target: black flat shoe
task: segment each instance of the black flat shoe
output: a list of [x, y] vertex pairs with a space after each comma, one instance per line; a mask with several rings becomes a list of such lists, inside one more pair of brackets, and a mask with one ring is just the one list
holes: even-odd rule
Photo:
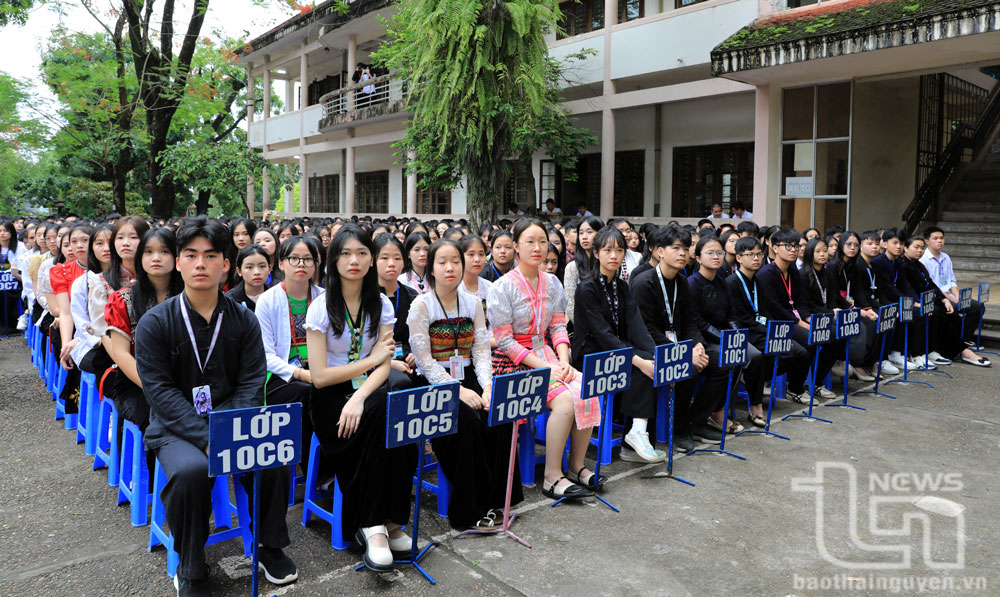
[[549, 498], [557, 500], [562, 498], [573, 499], [582, 498], [591, 494], [580, 486], [575, 484], [571, 484], [563, 487], [556, 487], [560, 481], [568, 477], [562, 476], [551, 484], [543, 480], [542, 494]]
[[567, 478], [571, 481], [584, 488], [595, 491], [601, 490], [608, 479], [603, 475], [595, 475], [592, 471], [590, 476], [585, 480], [581, 477], [581, 473], [587, 468], [585, 466], [575, 473], [568, 471], [567, 474]]

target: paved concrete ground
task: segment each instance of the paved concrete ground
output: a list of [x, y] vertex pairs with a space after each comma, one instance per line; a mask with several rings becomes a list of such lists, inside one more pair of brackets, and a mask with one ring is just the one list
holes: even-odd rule
[[[643, 479], [649, 468], [618, 461], [606, 469], [611, 478], [604, 495], [622, 510], [618, 514], [592, 500], [552, 508], [537, 488], [529, 488], [514, 530], [533, 544], [532, 550], [500, 536], [453, 540], [444, 520], [426, 509], [420, 535], [444, 539], [423, 561], [438, 583], [432, 586], [410, 567], [384, 576], [352, 570], [360, 551], [331, 551], [327, 525], [300, 526], [301, 505], [289, 509], [290, 552], [300, 567], [300, 582], [280, 589], [263, 582], [263, 594], [311, 595], [400, 594], [435, 595], [767, 595], [1000, 594], [998, 439], [1000, 371], [957, 365], [947, 368], [956, 378], [915, 374], [936, 384], [934, 389], [893, 384], [885, 388], [899, 399], [865, 396], [852, 399], [869, 410], [819, 408], [834, 424], [797, 420], [776, 423], [773, 430], [791, 437], [793, 441], [746, 435], [726, 444], [747, 461], [707, 453], [679, 458], [674, 471], [698, 484], [692, 488], [670, 480]], [[132, 528], [126, 507], [118, 508], [104, 472], [94, 472], [70, 433], [52, 420], [53, 407], [30, 364], [22, 339], [0, 340], [0, 596], [172, 595], [164, 551], [147, 552], [148, 527]], [[207, 549], [218, 595], [235, 596], [249, 593], [249, 568], [234, 542]], [[877, 506], [873, 524], [884, 529], [911, 527], [895, 536], [876, 536], [868, 525]], [[797, 410], [784, 401], [775, 408], [780, 416]]]

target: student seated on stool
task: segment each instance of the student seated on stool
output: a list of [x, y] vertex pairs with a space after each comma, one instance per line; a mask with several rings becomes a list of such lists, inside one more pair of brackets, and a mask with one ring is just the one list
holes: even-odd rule
[[[208, 477], [208, 415], [209, 411], [262, 406], [266, 366], [260, 327], [254, 314], [223, 295], [218, 286], [230, 267], [225, 255], [229, 239], [222, 223], [198, 216], [184, 223], [177, 232], [177, 267], [184, 281], [184, 292], [152, 308], [138, 323], [135, 342], [136, 363], [150, 407], [150, 421], [144, 438], [148, 448], [155, 451], [168, 480], [161, 496], [180, 561], [174, 581], [178, 595], [210, 595], [204, 547], [208, 532], [213, 480]], [[259, 561], [269, 582], [284, 584], [298, 579], [295, 565], [281, 550], [289, 544], [286, 520], [289, 475], [283, 468], [261, 470], [262, 480]], [[247, 474], [242, 480], [249, 493], [252, 489], [252, 478]]]

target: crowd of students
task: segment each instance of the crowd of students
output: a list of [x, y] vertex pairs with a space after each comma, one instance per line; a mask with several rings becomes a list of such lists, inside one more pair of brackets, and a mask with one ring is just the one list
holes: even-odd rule
[[[867, 381], [898, 373], [906, 353], [912, 366], [939, 367], [958, 361], [985, 368], [991, 364], [969, 348], [984, 305], [974, 304], [963, 326], [957, 310], [958, 291], [941, 228], [910, 236], [896, 228], [863, 232], [765, 227], [748, 220], [634, 228], [626, 219], [603, 220], [590, 215], [553, 224], [525, 217], [472, 230], [464, 221], [399, 219], [301, 220], [264, 223], [247, 219], [147, 221], [135, 215], [95, 223], [70, 217], [0, 223], [1, 264], [21, 283], [15, 299], [22, 299], [68, 373], [63, 395], [67, 414], [77, 411], [80, 370], [97, 375], [102, 396], [114, 400], [122, 417], [140, 426], [150, 458], [157, 457], [168, 479], [161, 496], [180, 559], [176, 584], [180, 595], [209, 594], [205, 556], [211, 484], [207, 474], [208, 411], [266, 404], [303, 403], [303, 441], [315, 434], [321, 447], [320, 478], [337, 478], [343, 493], [343, 536], [364, 546], [364, 563], [375, 572], [392, 570], [394, 552], [408, 552], [413, 540], [402, 528], [409, 516], [416, 447], [385, 448], [386, 400], [389, 391], [458, 380], [461, 387], [457, 434], [433, 439], [432, 450], [453, 487], [448, 516], [453, 528], [496, 529], [502, 522], [512, 425], [487, 426], [493, 375], [550, 367], [543, 494], [551, 499], [584, 497], [602, 489], [607, 479], [587, 467], [584, 459], [593, 428], [603, 416], [596, 404], [580, 399], [583, 355], [632, 346], [632, 385], [617, 402], [626, 428], [620, 458], [635, 462], [661, 462], [667, 455], [649, 439], [648, 422], [656, 417], [653, 354], [657, 345], [692, 339], [697, 377], [676, 385], [675, 450], [685, 452], [743, 430], [743, 422], [724, 415], [729, 373], [718, 366], [721, 329], [749, 329], [749, 360], [739, 375], [750, 401], [746, 425], [765, 427], [764, 400], [774, 359], [763, 354], [768, 320], [795, 321], [791, 352], [777, 360], [791, 401], [809, 404], [806, 378], [816, 349], [807, 342], [810, 316], [855, 307], [862, 309], [862, 334], [850, 340], [851, 363], [837, 365], [844, 348], [821, 351], [815, 379], [831, 372]], [[297, 579], [286, 524], [288, 473], [265, 470], [261, 498], [260, 564], [271, 583], [284, 584]], [[931, 289], [936, 297], [928, 339], [920, 326], [886, 339], [891, 349], [882, 363], [875, 323], [879, 307]], [[512, 505], [524, 499], [519, 484], [514, 484]], [[566, 471], [561, 463], [567, 439], [570, 447]]]

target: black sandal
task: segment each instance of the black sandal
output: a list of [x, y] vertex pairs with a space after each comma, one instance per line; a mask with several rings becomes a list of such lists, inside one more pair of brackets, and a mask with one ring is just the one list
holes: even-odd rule
[[575, 473], [567, 472], [568, 478], [579, 486], [595, 491], [601, 490], [608, 479], [603, 475], [596, 475], [592, 472], [585, 482], [581, 477], [581, 473], [587, 468], [584, 466]]
[[573, 499], [587, 496], [589, 493], [583, 488], [577, 484], [572, 484], [558, 488], [556, 487], [561, 480], [565, 479], [570, 480], [565, 476], [560, 476], [554, 483], [550, 484], [543, 480], [542, 492], [546, 497], [557, 500], [562, 498]]

